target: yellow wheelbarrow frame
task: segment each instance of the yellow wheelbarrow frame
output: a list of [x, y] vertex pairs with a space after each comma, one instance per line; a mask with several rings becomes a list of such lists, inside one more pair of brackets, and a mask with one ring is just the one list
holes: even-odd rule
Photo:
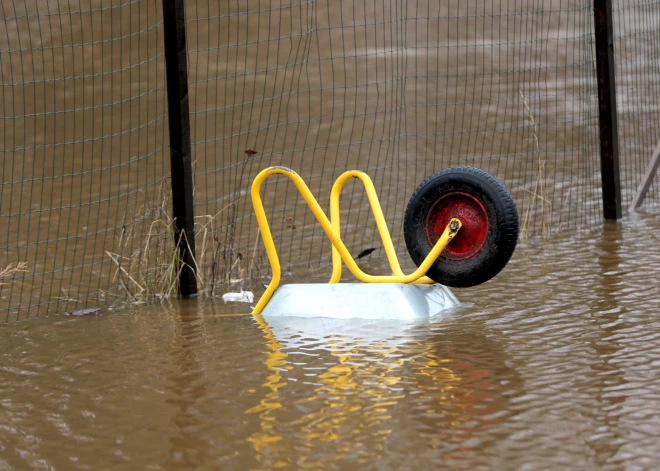
[[[281, 280], [281, 267], [260, 194], [261, 184], [270, 176], [278, 174], [287, 176], [293, 182], [331, 242], [332, 246], [332, 262], [333, 268], [330, 283], [339, 283], [342, 269], [341, 262], [345, 263], [351, 273], [359, 280], [368, 283], [435, 283], [424, 275], [463, 226], [458, 218], [452, 218], [439, 239], [424, 260], [414, 272], [408, 275], [403, 274], [391, 238], [372, 180], [366, 173], [354, 170], [343, 173], [335, 182], [332, 188], [330, 202], [330, 220], [325, 214], [303, 179], [294, 171], [286, 167], [274, 166], [262, 170], [254, 179], [251, 190], [252, 201], [260, 231], [271, 267], [272, 275], [271, 282], [253, 310], [253, 314], [260, 314], [270, 300]], [[351, 178], [357, 178], [363, 183], [391, 269], [394, 275], [390, 276], [377, 276], [363, 273], [340, 238], [340, 217], [339, 206], [341, 190]]]

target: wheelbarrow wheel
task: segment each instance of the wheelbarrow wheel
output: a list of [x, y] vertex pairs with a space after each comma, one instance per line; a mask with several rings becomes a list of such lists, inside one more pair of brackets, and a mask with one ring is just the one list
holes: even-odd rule
[[405, 211], [404, 222], [404, 237], [409, 254], [416, 265], [420, 265], [440, 237], [452, 217], [462, 220], [462, 228], [427, 272], [427, 276], [438, 283], [452, 287], [470, 287], [484, 283], [499, 273], [509, 261], [516, 247], [519, 231], [519, 221], [516, 206], [508, 190], [498, 179], [481, 169], [464, 166], [456, 166], [439, 171], [428, 177], [414, 192]]

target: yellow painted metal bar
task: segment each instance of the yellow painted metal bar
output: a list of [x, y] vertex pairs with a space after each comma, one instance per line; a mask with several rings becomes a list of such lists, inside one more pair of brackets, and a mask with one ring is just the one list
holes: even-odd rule
[[383, 276], [368, 275], [360, 269], [341, 239], [339, 233], [325, 214], [309, 189], [300, 176], [292, 170], [285, 167], [271, 167], [261, 171], [254, 180], [251, 191], [252, 200], [257, 220], [262, 236], [269, 261], [271, 265], [272, 277], [270, 284], [253, 310], [253, 314], [259, 314], [270, 300], [281, 279], [281, 267], [267, 219], [260, 194], [261, 185], [266, 178], [274, 174], [282, 174], [291, 179], [328, 237], [341, 258], [353, 275], [361, 281], [369, 283], [411, 283], [423, 277], [440, 254], [460, 229], [462, 223], [457, 219], [452, 219], [433, 248], [414, 273], [407, 275]]
[[[405, 276], [401, 269], [382, 210], [375, 188], [371, 179], [366, 173], [360, 171], [352, 170], [344, 173], [336, 180], [332, 188], [330, 200], [330, 218], [333, 228], [337, 234], [341, 234], [340, 213], [340, 197], [341, 191], [347, 182], [353, 178], [357, 178], [363, 183], [376, 223], [391, 270], [395, 276]], [[329, 283], [338, 283], [341, 277], [342, 267], [341, 257], [338, 251], [333, 244], [332, 249], [332, 275]], [[424, 276], [413, 283], [435, 283], [429, 278]]]
[[[366, 173], [354, 170], [343, 173], [335, 182], [332, 188], [330, 200], [330, 218], [333, 228], [337, 234], [340, 234], [341, 227], [340, 222], [340, 210], [339, 206], [341, 190], [348, 181], [353, 178], [357, 178], [363, 183], [382, 241], [385, 252], [391, 268], [394, 275], [404, 276], [400, 266], [382, 210], [372, 181]], [[340, 279], [342, 268], [341, 257], [338, 251], [333, 244], [332, 251], [332, 257], [333, 269], [330, 283], [338, 283]]]

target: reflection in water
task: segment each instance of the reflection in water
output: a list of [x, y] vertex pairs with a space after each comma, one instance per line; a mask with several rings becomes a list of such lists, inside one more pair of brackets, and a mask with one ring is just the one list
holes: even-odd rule
[[625, 398], [623, 395], [612, 394], [611, 391], [626, 386], [625, 372], [613, 360], [625, 348], [617, 339], [619, 332], [627, 326], [625, 322], [626, 308], [620, 305], [617, 298], [622, 287], [625, 267], [620, 253], [623, 234], [621, 225], [616, 223], [603, 224], [601, 235], [596, 244], [599, 284], [595, 286], [597, 295], [594, 300], [593, 321], [598, 328], [599, 334], [590, 344], [600, 361], [592, 366], [599, 380], [599, 386], [597, 395], [598, 413], [594, 419], [600, 423], [599, 433], [587, 442], [593, 448], [599, 464], [604, 465], [611, 461], [620, 451], [620, 446], [610, 446], [612, 439], [616, 442], [621, 440], [618, 433], [618, 421]]
[[[257, 321], [267, 340], [266, 365], [271, 373], [264, 384], [265, 395], [258, 405], [247, 410], [247, 414], [259, 414], [261, 430], [250, 437], [263, 470], [293, 464], [305, 469], [321, 469], [330, 463], [339, 466], [343, 463], [367, 464], [379, 459], [402, 435], [402, 424], [409, 423], [430, 448], [445, 448], [448, 436], [455, 435], [463, 439], [475, 436], [502, 418], [493, 416], [503, 404], [494, 400], [496, 385], [493, 378], [496, 370], [505, 370], [501, 349], [484, 337], [480, 339], [471, 332], [469, 339], [488, 346], [493, 359], [483, 363], [453, 350], [448, 338], [438, 331], [433, 322], [414, 323], [352, 320], [348, 326], [345, 320], [324, 319], [276, 318], [266, 321], [259, 316]], [[314, 394], [298, 397], [301, 384], [313, 387]], [[287, 420], [286, 416], [295, 416], [295, 420]]]
[[283, 380], [281, 373], [281, 369], [285, 368], [287, 355], [281, 351], [281, 346], [275, 338], [270, 329], [261, 316], [257, 315], [255, 318], [259, 326], [265, 334], [268, 349], [265, 363], [270, 373], [264, 385], [267, 390], [265, 397], [260, 401], [259, 405], [251, 408], [246, 411], [247, 414], [259, 413], [261, 430], [253, 434], [249, 440], [254, 446], [259, 455], [263, 455], [270, 445], [280, 441], [282, 437], [274, 430], [274, 419], [271, 412], [282, 407], [278, 390], [286, 384]]
[[[332, 447], [333, 453], [332, 462], [352, 461], [358, 463], [378, 457], [393, 424], [386, 424], [392, 417], [389, 411], [404, 396], [397, 371], [403, 364], [396, 343], [388, 344], [387, 339], [360, 338], [359, 333], [349, 336], [323, 329], [328, 320], [290, 318], [272, 320], [272, 325], [259, 317], [258, 322], [265, 335], [269, 349], [265, 363], [272, 373], [263, 386], [269, 390], [259, 405], [245, 412], [260, 414], [261, 431], [251, 437], [260, 462], [265, 469], [276, 468], [296, 460], [297, 465], [305, 469], [318, 469], [328, 462], [327, 447]], [[314, 395], [296, 399], [294, 390], [288, 395], [284, 388], [288, 381], [306, 383], [313, 387]], [[296, 420], [287, 421], [275, 416], [276, 410], [290, 407], [304, 411]], [[299, 350], [288, 363], [286, 349], [295, 349]], [[289, 438], [283, 440], [280, 431], [284, 428], [288, 430]], [[370, 437], [371, 445], [367, 450], [363, 437]], [[303, 325], [303, 330], [296, 330], [295, 325]], [[297, 440], [291, 440], [291, 431]], [[353, 327], [361, 327], [357, 321]]]
[[[444, 434], [438, 434], [438, 430], [453, 430], [450, 434], [461, 439], [474, 438], [487, 429], [489, 425], [500, 421], [500, 417], [490, 418], [504, 404], [494, 399], [497, 394], [495, 380], [496, 370], [500, 370], [498, 377], [511, 376], [502, 372], [506, 369], [501, 350], [485, 336], [477, 337], [470, 333], [471, 341], [476, 341], [488, 346], [492, 356], [485, 364], [469, 356], [442, 346], [448, 339], [443, 335], [434, 335], [430, 338], [423, 354], [424, 361], [416, 366], [417, 373], [412, 378], [420, 378], [416, 385], [421, 392], [421, 399], [428, 397], [426, 408], [417, 416], [420, 423], [419, 429], [422, 435], [428, 437], [430, 445], [437, 448], [446, 448], [448, 437]], [[450, 455], [452, 450], [446, 450]]]
[[191, 314], [195, 314], [194, 306], [186, 303], [181, 306], [181, 319], [174, 318], [172, 344], [170, 352], [171, 362], [175, 368], [169, 376], [167, 383], [167, 392], [168, 398], [166, 402], [174, 406], [175, 412], [171, 420], [172, 428], [169, 432], [170, 452], [165, 465], [167, 469], [189, 469], [197, 467], [209, 460], [208, 445], [199, 435], [200, 420], [196, 410], [197, 401], [206, 395], [207, 383], [203, 369], [197, 360], [197, 349], [202, 333], [203, 325], [200, 318]]

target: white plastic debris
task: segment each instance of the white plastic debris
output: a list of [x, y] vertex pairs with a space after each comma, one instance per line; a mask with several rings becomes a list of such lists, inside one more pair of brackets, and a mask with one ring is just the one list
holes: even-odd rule
[[66, 316], [84, 316], [98, 313], [100, 310], [100, 308], [86, 308], [88, 309], [84, 309], [76, 310], [72, 312], [64, 312], [65, 317]]
[[230, 292], [223, 294], [222, 298], [225, 303], [229, 302], [233, 302], [252, 303], [254, 299], [254, 294], [250, 291], [243, 291], [242, 289], [240, 293], [234, 293]]

